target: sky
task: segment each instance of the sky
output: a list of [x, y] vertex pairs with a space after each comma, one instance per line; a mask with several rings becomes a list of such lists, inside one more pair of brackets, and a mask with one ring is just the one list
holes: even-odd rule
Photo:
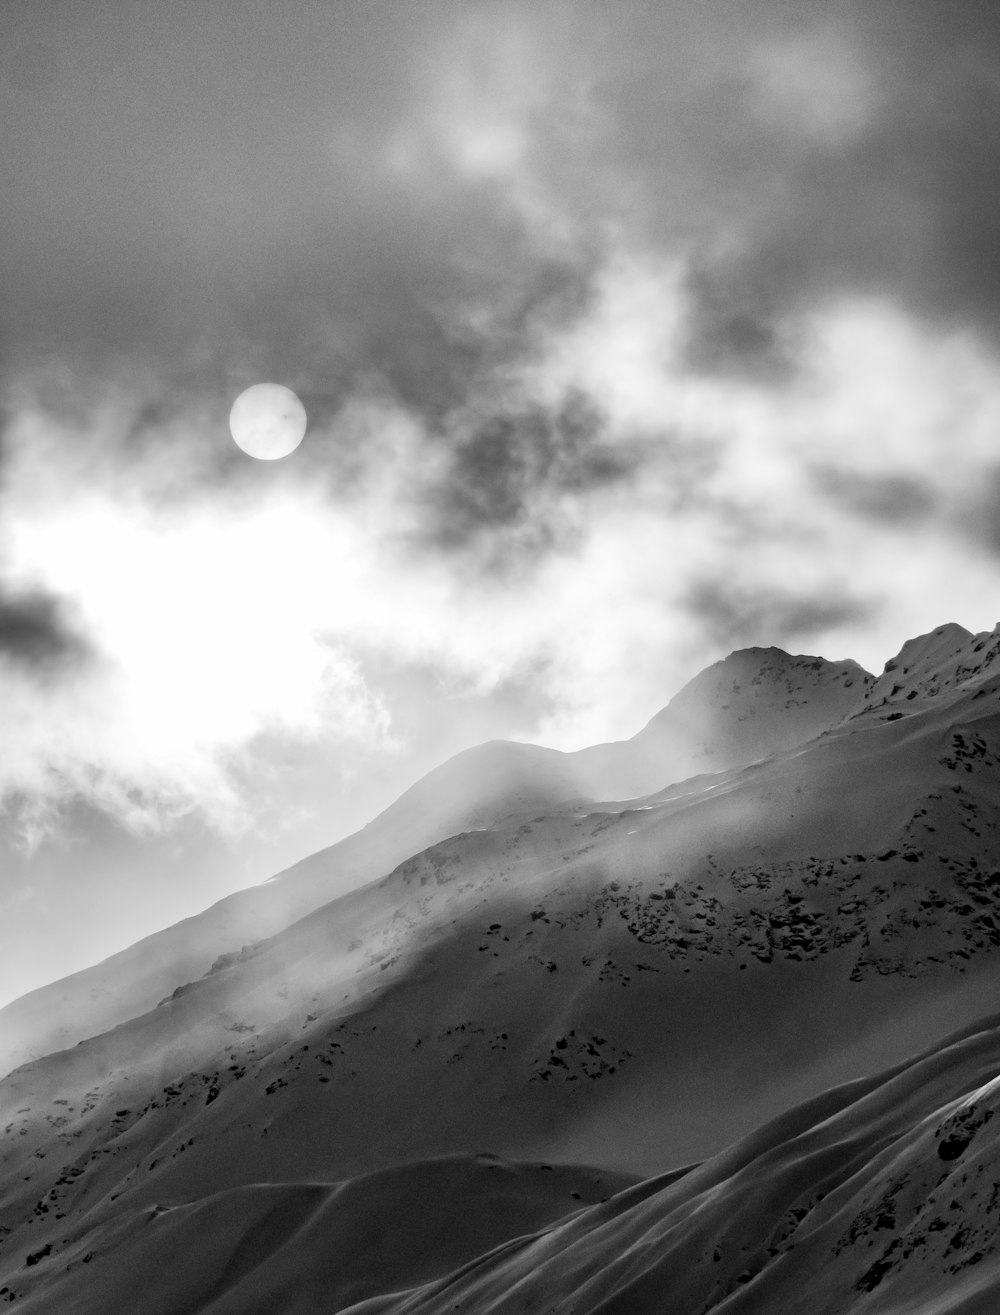
[[[502, 736], [567, 748], [632, 735], [697, 671], [739, 646], [770, 645], [881, 668], [906, 639], [951, 620], [984, 631], [1000, 619], [1000, 9], [981, 0], [618, 3], [493, 0], [172, 0], [6, 0], [0, 18], [0, 496], [0, 919], [6, 931], [0, 1002], [85, 965], [355, 830], [428, 769], [470, 743]], [[304, 443], [282, 461], [254, 461], [232, 443], [226, 417], [240, 390], [263, 380], [293, 388], [310, 418]]]

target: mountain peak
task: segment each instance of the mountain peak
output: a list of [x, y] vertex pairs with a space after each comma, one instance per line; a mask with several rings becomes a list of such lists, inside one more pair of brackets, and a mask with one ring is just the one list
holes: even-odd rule
[[751, 701], [772, 697], [776, 688], [784, 690], [790, 698], [825, 684], [842, 684], [849, 688], [858, 683], [870, 683], [875, 678], [853, 660], [831, 661], [821, 656], [793, 654], [775, 646], [738, 649], [704, 669], [684, 686], [661, 713], [652, 719], [650, 726], [670, 711], [709, 698], [740, 692], [742, 681], [749, 682]]
[[[983, 679], [1000, 656], [1000, 623], [991, 631], [974, 634], [956, 623], [949, 623], [907, 641], [895, 657], [886, 662], [883, 672], [867, 691], [860, 705], [851, 716], [877, 711], [885, 719], [893, 719], [925, 708], [930, 701], [956, 693], [960, 688]], [[1000, 676], [1000, 665], [994, 672]]]
[[573, 756], [594, 797], [623, 799], [642, 796], [691, 777], [738, 768], [811, 739], [841, 721], [875, 678], [852, 660], [835, 662], [813, 655], [792, 655], [777, 647], [739, 649], [700, 672], [631, 739], [581, 750]]
[[719, 770], [749, 762], [805, 741], [834, 725], [874, 681], [874, 677], [853, 660], [831, 661], [816, 655], [793, 655], [777, 647], [740, 649], [699, 673], [648, 724], [636, 739], [647, 739], [651, 744], [681, 737], [698, 746], [707, 763], [701, 770]]

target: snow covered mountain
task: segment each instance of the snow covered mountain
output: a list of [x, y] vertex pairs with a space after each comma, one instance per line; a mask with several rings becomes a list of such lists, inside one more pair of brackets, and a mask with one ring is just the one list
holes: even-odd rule
[[874, 679], [853, 663], [829, 663], [814, 657], [792, 657], [776, 649], [737, 651], [697, 676], [632, 740], [567, 754], [527, 744], [494, 741], [459, 754], [423, 778], [362, 830], [260, 885], [237, 892], [197, 915], [151, 936], [102, 963], [34, 991], [0, 1010], [0, 1072], [104, 1031], [150, 1009], [178, 987], [208, 972], [219, 957], [272, 935], [337, 896], [385, 874], [409, 856], [462, 831], [489, 827], [518, 812], [540, 812], [573, 798], [612, 799], [640, 795], [701, 772], [735, 768], [806, 740], [844, 716]]
[[[987, 1311], [1000, 1304], [994, 1080], [1000, 1051], [1000, 939], [1000, 637], [944, 627], [907, 645], [877, 681], [855, 665], [749, 649], [702, 673], [633, 740], [565, 756], [525, 745], [489, 745], [444, 764], [357, 835], [266, 884], [0, 1013], [19, 1046], [64, 996], [97, 988], [133, 1002], [77, 1009], [73, 1048], [52, 1050], [53, 1030], [0, 1085], [0, 1299], [23, 1311], [263, 1312], [572, 1311]], [[337, 894], [346, 871], [359, 888]]]

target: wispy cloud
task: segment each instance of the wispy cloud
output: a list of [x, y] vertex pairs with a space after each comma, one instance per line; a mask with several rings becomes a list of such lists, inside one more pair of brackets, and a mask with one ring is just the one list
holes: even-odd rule
[[[974, 338], [919, 327], [879, 301], [827, 306], [811, 323], [794, 380], [693, 374], [684, 349], [691, 304], [673, 265], [616, 251], [596, 275], [575, 320], [534, 336], [523, 359], [438, 429], [396, 401], [359, 395], [311, 439], [313, 453], [300, 465], [285, 462], [270, 483], [241, 467], [185, 482], [203, 450], [229, 441], [198, 414], [174, 420], [125, 467], [115, 448], [113, 407], [93, 411], [97, 432], [25, 412], [10, 430], [4, 499], [7, 571], [70, 601], [94, 660], [65, 679], [56, 718], [50, 690], [33, 697], [23, 676], [1, 784], [46, 795], [82, 790], [133, 820], [197, 807], [227, 825], [246, 807], [255, 744], [263, 735], [389, 744], [392, 715], [358, 655], [434, 670], [461, 687], [488, 690], [532, 672], [548, 707], [537, 733], [566, 743], [633, 730], [693, 670], [738, 643], [780, 642], [881, 661], [907, 635], [955, 613], [974, 624], [989, 624], [997, 562], [988, 535], [970, 544], [962, 512], [979, 497], [1000, 398], [998, 367]], [[329, 477], [345, 450], [342, 484]]]
[[[408, 718], [404, 679], [385, 692], [379, 671], [435, 672], [446, 688], [500, 690], [529, 678], [538, 687], [533, 733], [567, 745], [635, 730], [696, 669], [736, 644], [766, 641], [879, 663], [908, 635], [953, 616], [971, 627], [993, 625], [997, 574], [996, 212], [992, 186], [1000, 94], [991, 14], [924, 1], [905, 5], [640, 6], [447, 4], [416, 7], [257, 6], [251, 27], [183, 2], [168, 30], [137, 13], [127, 40], [109, 9], [76, 20], [47, 6], [9, 8], [2, 166], [17, 183], [2, 199], [11, 238], [0, 251], [5, 424], [0, 510], [0, 647], [11, 728], [0, 789], [44, 811], [80, 791], [139, 826], [196, 808], [224, 827], [251, 816], [268, 737], [387, 747]], [[310, 433], [295, 458], [266, 470], [241, 457], [224, 432], [231, 397], [262, 377], [296, 387], [310, 412]]]

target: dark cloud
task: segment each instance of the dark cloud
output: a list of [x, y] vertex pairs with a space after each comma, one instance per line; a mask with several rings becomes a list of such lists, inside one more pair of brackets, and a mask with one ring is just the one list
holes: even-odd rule
[[[347, 400], [364, 392], [389, 395], [419, 415], [430, 444], [450, 444], [447, 481], [428, 502], [428, 540], [446, 548], [482, 545], [484, 534], [537, 552], [562, 541], [553, 506], [576, 491], [619, 479], [630, 462], [592, 438], [566, 438], [564, 419], [526, 412], [505, 398], [484, 413], [477, 399], [550, 330], [584, 312], [591, 276], [607, 242], [652, 247], [685, 260], [692, 303], [687, 362], [695, 370], [762, 377], [777, 384], [795, 367], [803, 314], [839, 292], [883, 293], [917, 311], [1000, 335], [1000, 235], [994, 183], [1000, 148], [1000, 7], [940, 0], [826, 1], [616, 6], [438, 2], [401, 9], [385, 0], [347, 7], [305, 0], [278, 6], [250, 0], [238, 20], [226, 9], [177, 0], [166, 24], [153, 6], [89, 6], [85, 15], [53, 0], [10, 0], [0, 16], [1, 175], [0, 366], [7, 378], [60, 361], [76, 406], [106, 379], [157, 377], [118, 440], [131, 453], [161, 442], [177, 410], [198, 405], [222, 433], [230, 400], [246, 385], [266, 377], [291, 385], [305, 399], [314, 441], [300, 461], [350, 465], [352, 454], [336, 452], [332, 421]], [[512, 177], [456, 162], [441, 141], [442, 90], [459, 79], [473, 87], [468, 111], [496, 124], [501, 159], [509, 127], [527, 142]], [[824, 490], [862, 515], [917, 519], [919, 490], [832, 486]], [[519, 27], [536, 62], [509, 85], [497, 74], [507, 33]], [[198, 476], [255, 479], [225, 443]]]
[[554, 414], [537, 405], [515, 411], [498, 411], [470, 423], [467, 417], [456, 418], [444, 476], [428, 498], [427, 534], [432, 545], [449, 550], [478, 547], [484, 562], [499, 567], [515, 564], [573, 540], [573, 522], [563, 516], [567, 504], [591, 491], [626, 481], [637, 466], [638, 454], [626, 445], [611, 446], [599, 416], [583, 397], [574, 394]]
[[685, 363], [697, 372], [755, 377], [779, 381], [794, 370], [795, 350], [783, 340], [778, 307], [767, 305], [764, 296], [738, 295], [733, 285], [721, 287], [708, 270], [702, 269], [694, 272], [688, 282], [692, 304], [684, 355]]
[[977, 487], [958, 509], [956, 527], [963, 536], [995, 556], [1000, 557], [1000, 465], [994, 465], [981, 472]]
[[85, 640], [68, 622], [60, 602], [50, 595], [38, 592], [0, 594], [0, 658], [12, 663], [33, 675], [47, 675], [59, 668], [77, 665], [89, 656], [90, 650]]
[[[337, 394], [374, 369], [413, 405], [440, 413], [455, 405], [497, 340], [520, 336], [525, 307], [505, 305], [512, 286], [553, 297], [551, 253], [498, 181], [461, 171], [420, 141], [443, 81], [477, 72], [448, 62], [479, 59], [485, 111], [491, 111], [490, 52], [513, 23], [527, 24], [539, 51], [558, 38], [558, 59], [545, 60], [531, 119], [530, 169], [559, 192], [578, 229], [558, 266], [557, 284], [582, 286], [592, 263], [587, 244], [610, 217], [692, 261], [692, 364], [710, 370], [782, 370], [792, 350], [783, 323], [795, 309], [838, 290], [884, 291], [921, 310], [1000, 330], [1000, 271], [995, 176], [1000, 144], [1000, 11], [986, 4], [909, 0], [870, 6], [847, 0], [818, 4], [623, 6], [610, 18], [597, 6], [469, 4], [331, 6], [301, 0], [280, 9], [254, 2], [238, 25], [223, 11], [179, 0], [166, 26], [149, 6], [89, 7], [85, 19], [52, 0], [14, 0], [0, 21], [0, 41], [9, 52], [0, 75], [4, 229], [0, 339], [9, 361], [56, 351], [97, 365], [108, 355], [148, 354], [218, 387], [268, 377]], [[824, 85], [794, 71], [813, 41], [839, 40], [846, 77], [855, 69], [872, 92], [856, 123], [822, 132]], [[471, 307], [499, 307], [486, 343], [458, 328]], [[762, 92], [761, 52], [781, 41], [802, 43], [775, 72]], [[486, 35], [473, 58], [448, 39], [471, 23]], [[574, 105], [583, 100], [587, 130], [572, 131]]]
[[[438, 88], [451, 71], [441, 64], [450, 33], [490, 6], [440, 2], [407, 10], [376, 0], [362, 9], [297, 0], [281, 12], [254, 0], [237, 21], [226, 11], [180, 0], [168, 26], [147, 6], [93, 7], [84, 20], [53, 0], [13, 1], [0, 17], [0, 45], [17, 52], [0, 77], [2, 208], [0, 346], [9, 372], [60, 357], [96, 377], [122, 360], [151, 364], [176, 387], [234, 392], [261, 378], [276, 378], [297, 389], [344, 396], [375, 375], [404, 402], [435, 418], [459, 403], [499, 338], [519, 338], [530, 305], [566, 275], [539, 251], [512, 207], [491, 183], [458, 178], [452, 165], [421, 141]], [[470, 309], [494, 308], [489, 342], [462, 330]]]
[[913, 524], [927, 519], [934, 509], [935, 501], [933, 490], [917, 480], [901, 476], [872, 475], [850, 470], [821, 465], [812, 471], [814, 482], [819, 491], [835, 503], [864, 519], [893, 524]]
[[[794, 324], [797, 313], [837, 294], [883, 295], [930, 319], [969, 326], [1000, 341], [1000, 216], [995, 203], [995, 182], [1000, 161], [1000, 10], [983, 5], [955, 6], [920, 0], [916, 3], [867, 6], [837, 4], [811, 16], [812, 32], [835, 32], [853, 53], [849, 62], [870, 85], [871, 107], [859, 111], [859, 122], [829, 137], [808, 132], [809, 102], [799, 105], [804, 130], [798, 132], [793, 104], [783, 120], [760, 121], [758, 88], [747, 74], [718, 81], [706, 95], [705, 115], [692, 132], [693, 144], [730, 142], [731, 157], [719, 159], [717, 184], [698, 174], [704, 214], [702, 236], [692, 242], [693, 270], [690, 286], [698, 308], [693, 321], [692, 361], [708, 369], [766, 368], [781, 357], [782, 324]], [[668, 219], [674, 192], [655, 195], [654, 224]], [[789, 31], [811, 30], [801, 17]]]
[[683, 601], [683, 605], [704, 629], [707, 639], [724, 653], [741, 647], [795, 644], [820, 631], [841, 625], [861, 623], [869, 619], [873, 610], [871, 603], [856, 597], [840, 596], [818, 599], [767, 586], [750, 589], [729, 585], [720, 580], [705, 580], [693, 586]]

